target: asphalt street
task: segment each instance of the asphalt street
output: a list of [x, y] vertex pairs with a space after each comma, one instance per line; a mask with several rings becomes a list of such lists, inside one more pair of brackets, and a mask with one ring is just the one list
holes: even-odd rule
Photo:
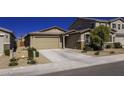
[[46, 74], [42, 75], [45, 76], [123, 76], [124, 74], [124, 61], [120, 61], [122, 62], [112, 63], [106, 64], [95, 66], [83, 68], [81, 68], [70, 70], [65, 71], [57, 72]]

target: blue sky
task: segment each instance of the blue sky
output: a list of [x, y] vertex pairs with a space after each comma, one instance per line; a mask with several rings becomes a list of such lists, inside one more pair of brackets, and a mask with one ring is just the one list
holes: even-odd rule
[[[53, 26], [58, 26], [66, 30], [67, 30], [70, 25], [75, 21], [76, 17], [0, 17], [0, 26], [11, 30], [15, 32], [16, 36], [19, 37], [24, 35], [30, 32], [36, 31], [47, 28]], [[96, 17], [96, 19], [101, 19], [108, 20], [113, 18], [111, 17]]]

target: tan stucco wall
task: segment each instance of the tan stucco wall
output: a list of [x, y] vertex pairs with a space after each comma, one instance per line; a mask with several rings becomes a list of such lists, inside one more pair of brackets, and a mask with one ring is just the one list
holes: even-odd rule
[[68, 48], [77, 49], [81, 49], [81, 44], [80, 39], [81, 41], [81, 35], [79, 34], [70, 34], [70, 35], [66, 37], [65, 42], [65, 47]]
[[58, 36], [31, 36], [30, 39], [30, 47], [33, 47], [37, 49], [48, 49], [61, 48], [62, 47], [62, 43], [60, 41], [60, 37]]
[[124, 47], [124, 37], [117, 37], [116, 35], [115, 42], [120, 42]]
[[82, 33], [81, 36], [81, 49], [83, 49], [85, 44], [85, 35], [87, 34], [91, 34], [88, 32], [84, 33]]
[[[13, 36], [11, 33], [4, 31], [0, 30], [0, 35], [2, 36], [3, 40], [3, 49], [10, 49], [14, 48], [16, 46], [14, 34]], [[3, 50], [3, 51], [4, 51], [5, 50]]]
[[109, 24], [108, 23], [96, 22], [95, 25], [97, 27], [101, 25], [108, 26], [109, 28]]

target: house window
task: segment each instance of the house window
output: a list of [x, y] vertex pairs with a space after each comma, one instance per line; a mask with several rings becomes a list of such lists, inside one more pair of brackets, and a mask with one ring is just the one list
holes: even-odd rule
[[122, 24], [122, 29], [124, 29], [124, 24]]
[[85, 43], [90, 43], [90, 36], [91, 35], [87, 34], [85, 36]]
[[95, 23], [92, 23], [91, 26], [91, 28], [95, 28]]
[[112, 24], [112, 27], [113, 29], [116, 28], [116, 24]]
[[118, 24], [118, 29], [120, 29], [120, 24]]

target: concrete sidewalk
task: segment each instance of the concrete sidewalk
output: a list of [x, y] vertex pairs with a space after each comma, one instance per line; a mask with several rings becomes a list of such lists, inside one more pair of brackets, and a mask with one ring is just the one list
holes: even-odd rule
[[7, 69], [4, 69], [0, 70], [0, 75], [19, 75], [23, 76], [22, 75], [26, 76], [33, 75], [41, 75], [49, 73], [57, 72], [61, 71], [74, 69], [86, 67], [98, 65], [110, 63], [119, 62], [124, 60], [124, 54], [108, 56], [100, 57], [95, 57], [84, 55], [80, 53], [73, 52], [69, 52], [68, 49], [51, 49], [47, 50], [40, 50], [40, 53], [46, 57], [51, 61], [51, 63], [45, 64], [32, 65], [32, 66], [19, 67]]

